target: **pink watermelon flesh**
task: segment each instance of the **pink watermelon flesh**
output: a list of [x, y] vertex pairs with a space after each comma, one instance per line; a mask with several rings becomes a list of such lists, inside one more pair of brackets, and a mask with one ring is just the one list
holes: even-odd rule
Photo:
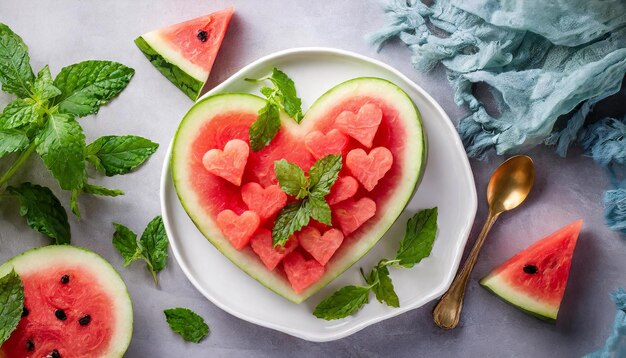
[[[395, 107], [379, 98], [367, 97], [352, 97], [336, 104], [327, 110], [326, 117], [318, 119], [309, 133], [316, 131], [323, 133], [337, 135], [336, 118], [347, 111], [353, 113], [359, 126], [353, 134], [374, 147], [386, 148], [393, 157], [393, 161], [386, 161], [385, 171], [374, 186], [367, 189], [359, 185], [357, 189], [349, 185], [344, 194], [339, 187], [331, 194], [337, 204], [331, 207], [333, 211], [333, 226], [341, 229], [345, 237], [342, 244], [342, 254], [349, 253], [349, 247], [358, 241], [367, 230], [359, 230], [366, 222], [375, 224], [383, 215], [377, 215], [376, 207], [385, 205], [393, 192], [396, 183], [402, 174], [400, 163], [404, 162], [405, 136], [403, 124], [395, 119], [399, 115]], [[249, 143], [249, 127], [256, 119], [256, 113], [230, 111], [217, 114], [200, 127], [191, 145], [191, 156], [188, 161], [189, 172], [194, 174], [188, 178], [192, 189], [198, 194], [200, 203], [214, 218], [227, 209], [238, 215], [248, 210], [261, 211], [256, 201], [242, 198], [242, 188], [207, 171], [202, 161], [204, 154], [213, 149], [220, 149], [235, 138]], [[277, 184], [274, 169], [274, 161], [284, 159], [299, 166], [306, 172], [315, 163], [316, 158], [307, 147], [305, 139], [281, 129], [268, 146], [257, 152], [250, 151], [241, 181], [244, 187], [250, 183], [255, 183], [266, 189]], [[315, 274], [298, 273], [303, 267], [309, 270], [313, 263], [305, 265], [300, 263], [291, 265], [290, 274], [286, 274], [296, 293], [305, 289], [304, 283], [312, 284], [323, 275], [324, 269], [312, 270]], [[275, 257], [262, 242], [267, 242], [267, 235], [263, 234], [255, 246], [253, 238], [252, 248], [268, 269], [273, 270], [282, 258]], [[359, 140], [347, 136], [347, 144], [339, 146], [344, 159], [344, 167], [340, 173], [340, 180], [350, 177], [350, 171], [345, 164], [345, 158], [351, 150], [364, 147]], [[273, 220], [265, 220], [260, 226], [270, 232], [274, 224]], [[299, 246], [291, 256], [311, 255]], [[244, 240], [236, 239], [236, 249], [241, 250], [245, 249]], [[233, 228], [247, 231], [245, 237], [251, 236], [244, 224]], [[368, 118], [373, 118], [374, 124], [367, 125]], [[338, 258], [342, 255], [334, 255], [330, 260]], [[269, 215], [258, 213], [263, 218]], [[293, 277], [307, 277], [299, 280]], [[359, 117], [357, 113], [366, 113]]]
[[226, 237], [237, 250], [240, 250], [247, 246], [252, 236], [259, 226], [260, 224], [260, 218], [254, 211], [246, 211], [239, 215], [228, 209], [221, 212], [217, 215], [217, 225]]
[[[160, 34], [162, 38], [176, 47], [181, 56], [193, 64], [200, 67], [209, 73], [212, 67], [220, 47], [233, 12], [233, 8], [228, 8], [223, 10], [174, 25], [160, 30]], [[202, 31], [206, 33], [206, 40], [200, 40], [200, 37], [205, 38], [205, 37], [199, 34]]]
[[257, 254], [264, 264], [269, 270], [274, 270], [284, 257], [295, 250], [298, 245], [298, 241], [293, 237], [283, 246], [274, 247], [271, 232], [267, 229], [261, 227], [254, 235], [251, 240], [251, 249]]
[[278, 185], [272, 185], [265, 188], [256, 183], [247, 183], [242, 188], [242, 198], [250, 210], [254, 211], [258, 214], [262, 222], [272, 217], [281, 209], [286, 205], [288, 197], [280, 188]]
[[[86, 250], [68, 246], [57, 246], [53, 245], [34, 249], [16, 257], [0, 267], [0, 273], [13, 268], [20, 274], [24, 287], [24, 310], [17, 328], [0, 348], [0, 357], [14, 358], [25, 357], [50, 357], [56, 351], [60, 357], [86, 357], [121, 356], [129, 343], [132, 330], [132, 311], [130, 300], [121, 280], [113, 268], [100, 257]], [[123, 342], [119, 341], [119, 333], [126, 330], [129, 336], [122, 337]], [[119, 322], [120, 317], [124, 317], [129, 322]], [[121, 295], [126, 297], [121, 299], [115, 295]]]
[[368, 153], [361, 149], [354, 149], [347, 154], [346, 161], [346, 165], [353, 175], [363, 186], [366, 190], [371, 191], [377, 185], [379, 180], [383, 178], [388, 170], [392, 167], [393, 161], [393, 156], [387, 148], [383, 147], [378, 147], [373, 149]]
[[301, 247], [309, 253], [316, 260], [322, 265], [326, 265], [327, 263], [341, 245], [343, 241], [344, 237], [343, 233], [336, 229], [330, 229], [321, 234], [320, 231], [316, 228], [308, 226], [302, 229], [297, 235], [298, 241]]
[[339, 130], [355, 139], [368, 148], [372, 147], [373, 140], [375, 136], [383, 115], [380, 107], [372, 103], [366, 103], [358, 109], [358, 112], [354, 113], [354, 111], [346, 110], [340, 113], [335, 120], [335, 125]]
[[488, 275], [481, 280], [481, 284], [507, 301], [534, 315], [551, 320], [555, 320], [565, 292], [572, 260], [572, 257], [583, 222], [579, 220], [564, 227], [520, 252], [496, 268]]
[[314, 259], [306, 260], [300, 252], [293, 252], [284, 259], [284, 269], [288, 279], [296, 293], [299, 293], [321, 278], [324, 273], [324, 267]]
[[332, 205], [341, 202], [354, 196], [359, 189], [359, 185], [357, 181], [354, 177], [350, 176], [346, 176], [339, 178], [331, 188], [330, 194], [326, 196], [327, 204]]
[[318, 160], [330, 154], [341, 154], [347, 146], [349, 138], [338, 130], [337, 129], [333, 129], [325, 134], [319, 131], [310, 132], [305, 138], [305, 146], [314, 157]]
[[249, 152], [249, 147], [247, 143], [241, 140], [234, 139], [226, 143], [223, 150], [217, 149], [211, 149], [204, 154], [202, 161], [206, 170], [213, 174], [223, 178], [235, 185], [240, 186], [242, 177], [246, 165]]
[[357, 201], [350, 199], [344, 201], [332, 207], [332, 213], [334, 221], [338, 222], [339, 226], [345, 235], [347, 236], [361, 227], [366, 222], [376, 214], [376, 202], [369, 198], [363, 197]]

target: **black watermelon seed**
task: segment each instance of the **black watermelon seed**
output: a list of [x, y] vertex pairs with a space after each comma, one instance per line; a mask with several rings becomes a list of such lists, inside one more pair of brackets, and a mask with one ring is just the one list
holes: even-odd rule
[[26, 341], [26, 350], [30, 352], [34, 350], [35, 348], [34, 342], [30, 339]]
[[29, 310], [25, 307], [23, 307], [23, 311], [21, 317], [25, 317], [29, 315]]
[[537, 273], [538, 269], [535, 265], [528, 264], [523, 267], [523, 271], [528, 274], [533, 274]]
[[46, 358], [61, 358], [61, 356], [57, 349], [55, 349], [47, 355]]
[[63, 275], [60, 280], [61, 283], [64, 284], [68, 284], [70, 280], [70, 279], [69, 275]]
[[85, 326], [89, 324], [91, 321], [91, 316], [89, 315], [85, 315], [85, 316], [79, 319], [79, 323], [81, 326]]
[[198, 30], [197, 38], [202, 42], [206, 42], [208, 38], [208, 33], [206, 31], [200, 30], [199, 32]]
[[64, 321], [68, 318], [67, 317], [64, 311], [65, 310], [60, 309], [56, 309], [54, 313], [57, 319]]

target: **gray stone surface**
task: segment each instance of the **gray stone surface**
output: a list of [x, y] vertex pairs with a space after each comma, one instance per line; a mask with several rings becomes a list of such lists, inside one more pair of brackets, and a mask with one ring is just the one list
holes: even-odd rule
[[[428, 74], [416, 73], [409, 63], [409, 50], [394, 42], [378, 53], [363, 40], [364, 35], [381, 27], [385, 22], [379, 3], [367, 1], [264, 1], [118, 0], [96, 1], [66, 0], [1, 0], [0, 20], [20, 34], [28, 45], [35, 71], [48, 63], [54, 75], [65, 65], [88, 59], [109, 59], [119, 61], [136, 69], [136, 76], [120, 97], [96, 115], [81, 120], [89, 140], [105, 134], [134, 134], [149, 137], [162, 145], [149, 162], [134, 174], [122, 177], [105, 178], [95, 175], [93, 182], [125, 190], [126, 196], [110, 199], [85, 196], [80, 198], [83, 220], [70, 219], [74, 244], [90, 248], [101, 254], [119, 270], [129, 288], [135, 307], [135, 332], [127, 357], [203, 356], [254, 357], [388, 356], [401, 357], [429, 356], [502, 357], [576, 357], [602, 346], [615, 311], [607, 293], [626, 284], [626, 242], [605, 227], [602, 217], [601, 194], [609, 185], [607, 175], [591, 161], [574, 150], [567, 159], [558, 158], [550, 149], [540, 148], [530, 152], [537, 165], [537, 184], [528, 202], [514, 213], [504, 215], [495, 227], [484, 249], [469, 286], [463, 319], [459, 328], [450, 332], [441, 330], [432, 323], [431, 312], [433, 303], [368, 328], [350, 337], [331, 343], [311, 343], [242, 321], [222, 311], [199, 294], [186, 279], [173, 258], [160, 276], [161, 288], [155, 288], [146, 270], [138, 262], [125, 269], [111, 244], [112, 221], [123, 223], [140, 232], [148, 221], [159, 213], [159, 177], [167, 146], [181, 117], [192, 103], [152, 67], [131, 41], [141, 33], [233, 5], [236, 12], [213, 71], [211, 85], [219, 83], [247, 63], [277, 50], [300, 46], [329, 46], [353, 51], [379, 59], [397, 68], [427, 90], [455, 120], [466, 112], [454, 104], [450, 88], [441, 69]], [[541, 322], [506, 305], [478, 286], [477, 279], [491, 268], [535, 240], [581, 216], [586, 222], [575, 255], [570, 280], [559, 321], [555, 326]], [[17, 213], [17, 203], [11, 199], [0, 202], [0, 263], [29, 248], [46, 244], [47, 240], [29, 230]], [[212, 329], [210, 337], [199, 345], [185, 343], [171, 332], [164, 321], [162, 310], [176, 306], [190, 307], [206, 318]], [[502, 159], [493, 158], [485, 162], [472, 161], [479, 195], [478, 222], [485, 218], [484, 191], [489, 175]], [[32, 158], [29, 168], [14, 178], [15, 182], [30, 180], [51, 186], [65, 204], [69, 195], [60, 191], [38, 159]], [[0, 107], [12, 98], [0, 93]], [[472, 243], [481, 223], [477, 222], [470, 239]]]

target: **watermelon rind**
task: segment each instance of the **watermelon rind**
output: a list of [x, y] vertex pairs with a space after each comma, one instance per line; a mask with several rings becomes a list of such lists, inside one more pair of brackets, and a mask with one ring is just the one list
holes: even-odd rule
[[185, 61], [182, 57], [172, 50], [155, 34], [149, 33], [139, 37], [134, 41], [137, 46], [151, 63], [170, 81], [186, 94], [190, 98], [195, 101], [198, 97], [208, 76], [208, 72]]
[[411, 140], [407, 142], [401, 184], [384, 207], [376, 208], [380, 211], [388, 214], [349, 248], [351, 252], [343, 252], [343, 246], [336, 252], [335, 257], [326, 267], [326, 274], [318, 281], [300, 293], [295, 293], [288, 281], [279, 274], [268, 270], [253, 252], [248, 249], [237, 251], [223, 235], [201, 204], [192, 188], [186, 184], [186, 179], [189, 175], [187, 164], [189, 146], [197, 134], [197, 128], [207, 120], [216, 114], [232, 110], [252, 113], [256, 114], [266, 103], [265, 99], [246, 93], [225, 93], [212, 95], [198, 101], [183, 118], [174, 138], [172, 146], [171, 166], [173, 183], [183, 207], [201, 233], [220, 251], [230, 260], [246, 273], [274, 292], [295, 303], [301, 303], [349, 268], [369, 251], [383, 236], [398, 218], [410, 200], [423, 176], [426, 164], [426, 140], [419, 111], [408, 95], [393, 83], [383, 79], [371, 77], [360, 77], [342, 83], [329, 90], [316, 101], [305, 114], [303, 121], [299, 124], [281, 112], [281, 126], [286, 127], [293, 132], [308, 133], [313, 122], [306, 119], [322, 115], [326, 106], [346, 97], [364, 95], [370, 95], [376, 98], [382, 98], [396, 107]]
[[540, 301], [512, 287], [503, 280], [498, 275], [488, 275], [479, 281], [480, 285], [504, 301], [531, 315], [548, 322], [552, 323], [556, 322], [557, 314], [558, 316], [559, 306], [550, 305]]
[[[65, 265], [71, 263], [81, 267], [81, 269], [91, 271], [98, 281], [93, 283], [108, 293], [112, 299], [115, 307], [111, 311], [117, 323], [114, 336], [111, 338], [110, 349], [100, 357], [123, 357], [131, 342], [133, 327], [133, 314], [132, 303], [127, 288], [119, 274], [112, 265], [99, 255], [87, 249], [79, 247], [66, 245], [50, 245], [29, 250], [12, 258], [0, 266], [0, 278], [14, 269], [20, 276], [29, 272], [37, 271], [58, 265]], [[0, 358], [3, 354], [0, 350]]]

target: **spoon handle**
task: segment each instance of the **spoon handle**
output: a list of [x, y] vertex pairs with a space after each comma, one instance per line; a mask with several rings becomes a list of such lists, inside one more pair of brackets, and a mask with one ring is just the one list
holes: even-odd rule
[[460, 318], [460, 314], [462, 309], [466, 286], [471, 273], [477, 260], [479, 253], [490, 230], [497, 219], [500, 213], [495, 213], [490, 210], [486, 221], [468, 257], [461, 270], [457, 275], [446, 293], [441, 298], [435, 307], [433, 313], [434, 322], [440, 327], [446, 329], [453, 329], [458, 325]]

